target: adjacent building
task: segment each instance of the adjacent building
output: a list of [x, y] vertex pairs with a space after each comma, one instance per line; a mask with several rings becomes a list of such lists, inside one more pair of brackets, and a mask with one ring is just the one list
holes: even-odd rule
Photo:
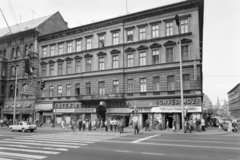
[[[149, 118], [152, 124], [155, 119], [161, 121], [164, 128], [167, 118], [171, 128], [173, 118], [177, 119], [178, 129], [181, 125], [180, 84], [179, 51], [178, 49], [179, 39], [178, 28], [174, 20], [175, 15], [179, 15], [180, 19], [180, 33], [183, 67], [184, 105], [188, 112], [188, 116], [193, 117], [200, 116], [202, 112], [202, 102], [203, 98], [202, 87], [203, 24], [204, 0], [195, 0], [193, 1], [187, 1], [159, 7], [139, 12], [97, 22], [38, 37], [39, 42], [40, 72], [41, 81], [45, 81], [45, 89], [39, 92], [38, 102], [43, 106], [48, 106], [53, 109], [53, 116], [58, 124], [63, 118], [68, 124], [71, 118], [76, 119], [85, 119], [92, 120], [97, 118], [101, 120], [120, 119], [124, 119], [126, 125], [128, 125], [132, 115], [132, 111], [137, 110], [141, 125], [144, 126], [145, 119]], [[38, 116], [45, 122], [44, 116], [45, 112], [39, 112]]]
[[240, 117], [240, 84], [239, 82], [236, 86], [227, 93], [228, 94], [228, 98], [229, 104], [228, 102], [229, 107], [229, 111], [231, 116], [233, 116], [237, 118], [238, 117]]
[[[35, 109], [35, 105], [37, 98], [35, 92], [38, 87], [37, 81], [38, 77], [38, 69], [35, 70], [33, 76], [32, 90], [32, 94], [23, 94], [23, 87], [29, 84], [29, 76], [25, 73], [24, 60], [29, 50], [33, 51], [38, 53], [38, 44], [37, 37], [54, 32], [67, 29], [68, 27], [67, 23], [63, 19], [59, 12], [57, 13], [47, 16], [36, 19], [11, 26], [10, 25], [11, 31], [7, 28], [0, 29], [0, 93], [0, 110], [1, 116], [0, 118], [13, 119], [13, 115], [15, 87], [16, 87], [16, 119], [21, 120], [25, 120], [31, 118], [33, 114]], [[17, 87], [15, 84], [15, 80], [17, 74]], [[34, 58], [37, 60], [36, 63], [38, 62], [38, 58]], [[35, 66], [38, 68], [38, 65]]]

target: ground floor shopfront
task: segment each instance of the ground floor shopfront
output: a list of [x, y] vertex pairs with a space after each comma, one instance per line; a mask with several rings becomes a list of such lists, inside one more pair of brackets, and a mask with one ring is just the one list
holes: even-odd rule
[[35, 106], [35, 108], [36, 120], [38, 120], [43, 124], [48, 124], [48, 125], [50, 124], [53, 117], [53, 103], [51, 102], [47, 103], [39, 103], [41, 104], [37, 103]]

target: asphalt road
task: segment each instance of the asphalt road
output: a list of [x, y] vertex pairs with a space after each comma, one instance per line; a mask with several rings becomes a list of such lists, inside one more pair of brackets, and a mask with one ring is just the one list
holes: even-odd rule
[[11, 132], [6, 129], [0, 128], [0, 160], [31, 160], [35, 159], [56, 160], [156, 160], [218, 160], [240, 160], [240, 134], [218, 135], [211, 136], [211, 135], [198, 136], [189, 134], [182, 135], [172, 134], [156, 134], [147, 133], [149, 134], [142, 133], [135, 135], [129, 134], [124, 136], [114, 132], [75, 132], [65, 129], [65, 130], [46, 128], [39, 129], [33, 133]]

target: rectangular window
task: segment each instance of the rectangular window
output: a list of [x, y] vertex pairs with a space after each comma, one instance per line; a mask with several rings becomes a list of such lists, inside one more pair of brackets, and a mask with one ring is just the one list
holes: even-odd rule
[[66, 87], [66, 94], [67, 96], [71, 96], [71, 84], [67, 84]]
[[118, 56], [118, 55], [114, 56], [113, 57], [113, 69], [114, 69], [119, 67]]
[[129, 79], [128, 81], [127, 79], [127, 87], [128, 93], [132, 93], [133, 91], [133, 86], [134, 82], [133, 79]]
[[183, 89], [185, 90], [190, 89], [190, 75], [188, 74], [184, 74], [183, 77]]
[[42, 49], [42, 53], [43, 57], [47, 57], [47, 47], [43, 47]]
[[174, 90], [174, 76], [167, 76], [167, 86], [169, 91]]
[[141, 54], [140, 52], [140, 58], [139, 56], [140, 60], [140, 66], [142, 66], [146, 65], [146, 52], [142, 52]]
[[114, 33], [113, 34], [113, 45], [117, 45], [119, 42], [119, 36], [118, 32]]
[[155, 50], [153, 51], [152, 52], [152, 64], [159, 64], [159, 50]]
[[54, 65], [52, 63], [50, 66], [50, 76], [54, 76]]
[[86, 95], [91, 95], [91, 82], [87, 82], [86, 85]]
[[119, 81], [118, 80], [114, 80], [113, 83], [113, 93], [119, 93]]
[[98, 86], [99, 88], [99, 95], [105, 95], [105, 82], [99, 82]]
[[140, 81], [140, 92], [146, 92], [147, 91], [146, 84], [146, 78], [141, 78]]
[[63, 54], [63, 44], [59, 44], [58, 47], [58, 51], [59, 55]]
[[3, 66], [2, 72], [2, 76], [6, 76], [5, 71], [5, 66]]
[[55, 46], [50, 46], [50, 56], [54, 56], [55, 54]]
[[45, 77], [46, 75], [46, 66], [42, 66], [42, 76]]
[[166, 36], [170, 36], [173, 35], [173, 22], [167, 22], [166, 25]]
[[133, 30], [128, 30], [127, 33], [127, 42], [132, 42], [133, 40]]
[[46, 97], [46, 90], [44, 89], [42, 90], [41, 91], [41, 97]]
[[72, 53], [72, 42], [68, 42], [67, 45], [67, 53]]
[[188, 47], [189, 46], [183, 46], [181, 47], [182, 57], [182, 61], [186, 61], [189, 60]]
[[75, 85], [75, 95], [78, 96], [80, 95], [80, 84], [78, 83], [76, 84]]
[[166, 51], [167, 63], [173, 62], [173, 48], [167, 48]]
[[159, 36], [159, 25], [157, 24], [158, 25], [153, 25], [152, 28], [152, 38], [160, 37]]
[[60, 97], [62, 96], [62, 85], [59, 85], [57, 91], [57, 96]]
[[160, 90], [160, 86], [159, 77], [153, 77], [153, 90], [155, 91], [159, 91]]
[[91, 59], [87, 59], [86, 62], [86, 71], [91, 71]]
[[87, 46], [86, 49], [88, 50], [92, 48], [92, 38], [87, 38], [86, 41]]
[[104, 46], [104, 35], [100, 35], [99, 38], [99, 48], [105, 47]]
[[81, 71], [81, 65], [80, 60], [79, 60], [75, 62], [76, 68], [75, 67], [76, 73], [80, 73]]
[[104, 57], [100, 57], [99, 60], [99, 70], [104, 70], [105, 68], [105, 61]]
[[5, 96], [5, 87], [6, 86], [2, 85], [1, 94], [3, 96]]
[[77, 52], [81, 51], [81, 40], [77, 40], [76, 43], [76, 50]]
[[58, 63], [58, 75], [62, 75], [63, 73], [63, 64], [62, 63]]
[[127, 67], [133, 67], [134, 66], [133, 63], [133, 54], [128, 54], [127, 57]]
[[143, 28], [139, 28], [139, 40], [143, 40], [146, 39], [146, 28], [145, 27]]
[[184, 19], [180, 20], [180, 25], [181, 35], [183, 33], [187, 33], [188, 31], [188, 19]]
[[71, 73], [72, 69], [72, 64], [71, 66], [72, 62], [70, 61], [68, 61], [67, 64], [67, 74], [71, 74], [72, 72]]
[[53, 86], [49, 86], [49, 97], [53, 97], [53, 91], [54, 87]]

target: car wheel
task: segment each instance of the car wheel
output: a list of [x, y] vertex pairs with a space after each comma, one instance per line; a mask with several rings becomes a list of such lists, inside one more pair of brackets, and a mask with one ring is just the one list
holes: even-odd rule
[[30, 130], [32, 132], [35, 130]]
[[11, 127], [10, 129], [12, 133], [14, 131]]
[[26, 131], [23, 127], [22, 132], [26, 132]]

